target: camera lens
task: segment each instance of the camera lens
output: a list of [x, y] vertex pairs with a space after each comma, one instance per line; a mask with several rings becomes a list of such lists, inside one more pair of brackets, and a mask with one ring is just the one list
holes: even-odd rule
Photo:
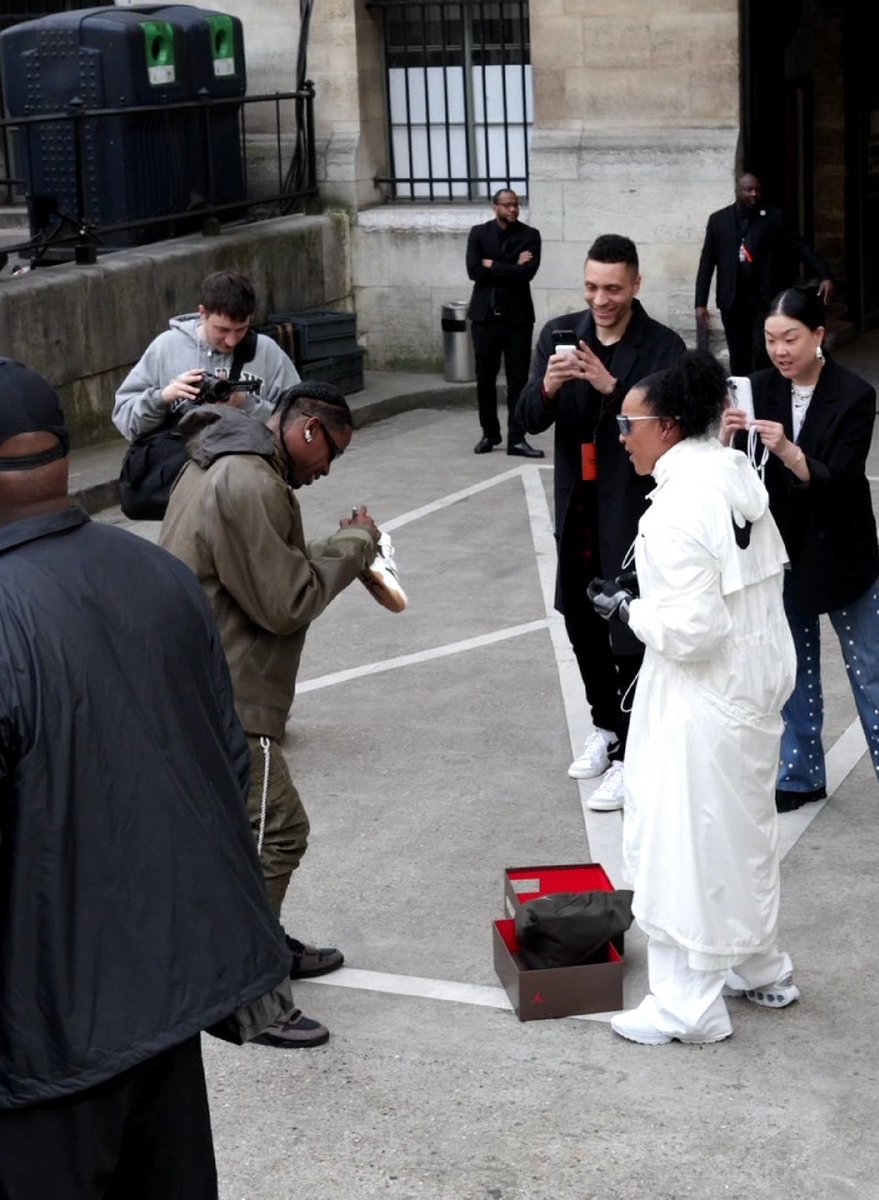
[[224, 402], [228, 400], [232, 393], [232, 385], [226, 380], [220, 379], [211, 382], [209, 389], [209, 394], [212, 400], [216, 402]]

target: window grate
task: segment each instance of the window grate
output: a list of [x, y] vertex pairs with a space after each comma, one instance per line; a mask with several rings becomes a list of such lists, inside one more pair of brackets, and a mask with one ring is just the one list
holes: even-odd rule
[[533, 110], [528, 3], [524, 0], [377, 0], [369, 6], [380, 14], [383, 27], [387, 90], [390, 174], [376, 178], [376, 183], [388, 186], [395, 200], [441, 201], [483, 198], [506, 186], [526, 195]]

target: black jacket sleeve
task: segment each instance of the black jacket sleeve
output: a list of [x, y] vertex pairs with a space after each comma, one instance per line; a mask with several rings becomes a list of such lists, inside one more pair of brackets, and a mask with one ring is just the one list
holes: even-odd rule
[[485, 229], [485, 225], [478, 225], [471, 228], [468, 238], [466, 253], [466, 266], [468, 277], [477, 284], [488, 284], [491, 280], [491, 271], [482, 265], [482, 259], [493, 257], [483, 247]]
[[710, 217], [707, 225], [696, 278], [695, 291], [695, 308], [707, 307], [712, 277], [717, 265], [717, 257], [714, 233], [712, 227], [712, 221]]

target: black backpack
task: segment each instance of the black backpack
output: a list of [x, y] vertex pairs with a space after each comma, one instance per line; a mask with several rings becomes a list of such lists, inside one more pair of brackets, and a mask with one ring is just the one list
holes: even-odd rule
[[[180, 419], [189, 406], [183, 406], [179, 410], [170, 412], [160, 427], [138, 437], [130, 444], [122, 463], [119, 480], [120, 505], [125, 516], [134, 520], [163, 520], [166, 511], [172, 486], [188, 458], [182, 437], [177, 427]], [[235, 349], [229, 379], [234, 382], [239, 379], [243, 365], [255, 356], [258, 336], [251, 330]]]

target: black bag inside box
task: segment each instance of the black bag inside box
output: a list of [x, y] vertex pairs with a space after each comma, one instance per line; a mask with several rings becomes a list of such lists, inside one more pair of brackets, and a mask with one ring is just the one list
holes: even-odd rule
[[632, 890], [608, 892], [599, 889], [587, 892], [555, 893], [524, 904], [518, 910], [515, 917], [522, 961], [528, 969], [548, 969], [606, 961], [608, 944], [612, 938], [628, 929], [632, 922]]
[[[545, 864], [506, 868], [504, 874], [504, 888], [505, 910], [509, 916], [515, 916], [520, 906], [541, 897], [566, 892], [616, 891], [613, 884], [599, 862], [565, 864]], [[621, 932], [610, 940], [621, 956], [625, 951], [625, 935]]]

